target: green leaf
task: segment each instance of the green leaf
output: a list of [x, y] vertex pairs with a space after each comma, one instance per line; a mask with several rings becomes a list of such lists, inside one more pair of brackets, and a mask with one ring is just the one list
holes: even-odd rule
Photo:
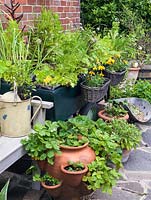
[[0, 200], [7, 200], [7, 193], [10, 180], [8, 180], [4, 187], [2, 189], [0, 193]]

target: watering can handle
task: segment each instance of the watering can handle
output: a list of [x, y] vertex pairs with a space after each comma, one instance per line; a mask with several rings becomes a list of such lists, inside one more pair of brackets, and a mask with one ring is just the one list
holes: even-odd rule
[[16, 104], [17, 100], [17, 94], [18, 96], [17, 85], [15, 81], [14, 80], [14, 101]]
[[34, 118], [35, 118], [42, 106], [42, 101], [41, 97], [37, 96], [33, 96], [32, 98], [31, 96], [31, 100], [37, 99], [40, 100], [40, 103], [37, 109], [33, 115], [31, 119], [31, 123], [32, 122]]

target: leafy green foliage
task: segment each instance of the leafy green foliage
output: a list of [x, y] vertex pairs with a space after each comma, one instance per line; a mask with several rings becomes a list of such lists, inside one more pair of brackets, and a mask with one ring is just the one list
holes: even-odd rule
[[95, 0], [82, 0], [81, 3], [82, 14], [81, 12], [82, 20], [84, 25], [88, 25], [95, 28], [98, 31], [102, 32], [106, 29], [110, 29], [113, 21], [117, 21], [120, 22], [120, 31], [129, 32], [133, 31], [137, 29], [138, 24], [141, 24], [142, 27], [145, 27], [150, 28], [150, 22], [151, 24], [150, 17], [151, 4], [150, 0], [146, 0], [142, 1], [143, 0], [138, 0], [137, 2], [134, 0], [122, 0], [124, 1], [118, 0], [101, 0], [103, 1]]
[[111, 87], [110, 94], [110, 99], [122, 98], [131, 97], [136, 97], [144, 99], [151, 103], [151, 98], [150, 94], [151, 92], [151, 83], [147, 80], [139, 80], [135, 83], [137, 84], [131, 84], [130, 82], [126, 82], [126, 84], [122, 87], [119, 85], [113, 87], [113, 86]]
[[60, 181], [57, 179], [51, 176], [47, 173], [46, 173], [42, 176], [39, 174], [35, 174], [33, 177], [33, 181], [44, 182], [45, 182], [46, 185], [53, 186], [60, 184]]
[[54, 55], [54, 61], [52, 62], [48, 62], [41, 65], [39, 69], [36, 70], [37, 83], [53, 86], [60, 85], [65, 85], [73, 87], [76, 85], [79, 79], [78, 78], [80, 74], [87, 73], [89, 64], [89, 59], [87, 54], [89, 37], [90, 37], [86, 31], [82, 31], [76, 30], [78, 31], [72, 32], [69, 31], [65, 33], [61, 33], [61, 40], [58, 44], [58, 48], [59, 48], [58, 52]]
[[59, 19], [58, 15], [53, 13], [49, 10], [43, 9], [41, 15], [36, 20], [35, 18], [34, 28], [31, 32], [31, 38], [30, 53], [32, 58], [34, 53], [34, 58], [35, 62], [37, 62], [39, 66], [35, 72], [36, 78], [37, 83], [51, 86], [64, 85], [73, 87], [77, 84], [79, 75], [87, 72], [88, 64], [89, 66], [89, 61], [87, 53], [89, 48], [89, 42], [91, 39], [91, 34], [92, 34], [90, 30], [82, 30], [84, 31], [77, 30], [73, 32], [69, 31], [63, 32]]
[[[141, 136], [140, 131], [133, 125], [129, 124], [124, 121], [116, 120], [110, 123], [107, 123], [100, 119], [93, 121], [86, 116], [80, 116], [80, 115], [66, 121], [62, 121], [54, 122], [47, 121], [44, 125], [37, 124], [34, 129], [35, 133], [29, 135], [28, 138], [23, 140], [22, 142], [26, 149], [28, 154], [33, 157], [40, 160], [48, 160], [49, 164], [53, 164], [54, 155], [60, 153], [60, 145], [65, 145], [80, 146], [85, 142], [89, 142], [89, 146], [95, 151], [96, 156], [96, 160], [92, 163], [88, 165], [89, 169], [88, 175], [84, 176], [84, 181], [88, 184], [88, 188], [95, 190], [101, 187], [103, 191], [111, 193], [111, 188], [115, 183], [119, 176], [118, 169], [122, 166], [121, 161], [122, 149], [124, 148], [128, 149], [135, 148], [139, 143]], [[79, 163], [69, 163], [69, 166], [73, 165], [77, 165]], [[82, 139], [84, 141], [81, 143]]]
[[65, 165], [65, 170], [72, 171], [80, 171], [84, 169], [84, 164], [83, 163], [79, 161], [79, 162], [68, 161], [68, 165], [66, 167]]
[[151, 103], [151, 94], [150, 96], [151, 92], [151, 83], [149, 81], [145, 80], [139, 80], [134, 86], [133, 88], [134, 94], [135, 97], [142, 98], [146, 100]]
[[129, 97], [133, 97], [134, 95], [134, 88], [133, 90], [134, 85], [133, 84], [132, 85], [130, 81], [126, 81], [126, 84], [122, 86], [121, 85], [111, 86], [110, 89], [110, 99], [123, 98]]
[[113, 101], [110, 100], [106, 106], [105, 107], [105, 113], [107, 113], [107, 115], [111, 117], [116, 116], [121, 116], [119, 117], [126, 115], [127, 113], [127, 112], [120, 103]]
[[37, 124], [34, 128], [34, 133], [31, 133], [28, 138], [29, 139], [23, 139], [22, 142], [26, 150], [31, 157], [35, 159], [41, 160], [45, 160], [47, 159], [50, 164], [53, 164], [54, 159], [54, 155], [60, 153], [59, 142], [59, 141], [55, 139], [58, 138], [57, 133], [57, 128], [58, 126], [56, 122], [50, 122], [46, 121], [45, 126], [40, 125], [42, 124]]
[[44, 8], [38, 18], [35, 18], [34, 24], [34, 28], [31, 29], [31, 38], [30, 53], [32, 58], [33, 56], [33, 51], [34, 53], [34, 58], [35, 62], [41, 63], [42, 62], [49, 62], [53, 64], [55, 60], [55, 55], [60, 53], [59, 47], [59, 43], [60, 43], [62, 38], [61, 36], [62, 28], [58, 15]]
[[29, 96], [31, 88], [33, 87], [32, 79], [33, 69], [33, 65], [32, 60], [28, 60], [29, 50], [29, 45], [30, 41], [28, 44], [25, 44], [23, 34], [19, 28], [19, 26], [16, 21], [10, 20], [9, 20], [7, 28], [4, 30], [1, 24], [0, 39], [0, 46], [3, 48], [0, 48], [0, 61], [1, 65], [0, 74], [0, 78], [2, 78], [13, 86], [15, 80], [18, 88], [18, 94], [22, 100]]
[[136, 148], [139, 144], [141, 140], [141, 132], [136, 126], [132, 124], [128, 124], [125, 120], [115, 119], [109, 123], [109, 127], [110, 125], [112, 128], [112, 130], [110, 130], [110, 134], [115, 136], [115, 140], [118, 145], [123, 149], [125, 149], [129, 150], [133, 148]]
[[119, 174], [116, 170], [111, 168], [106, 165], [106, 162], [104, 158], [101, 158], [97, 156], [95, 161], [91, 162], [93, 163], [88, 164], [88, 168], [89, 170], [87, 174], [83, 177], [83, 181], [87, 183], [88, 189], [92, 190], [91, 189], [95, 191], [97, 189], [102, 189], [102, 192], [107, 192], [111, 194], [112, 192], [112, 187], [116, 184], [116, 180], [119, 178]]

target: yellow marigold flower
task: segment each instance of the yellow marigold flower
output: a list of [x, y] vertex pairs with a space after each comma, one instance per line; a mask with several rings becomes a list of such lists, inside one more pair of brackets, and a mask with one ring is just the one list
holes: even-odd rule
[[98, 70], [105, 70], [105, 67], [103, 66], [98, 66]]
[[128, 61], [124, 60], [123, 61], [124, 64], [128, 64]]
[[92, 71], [90, 71], [89, 73], [90, 75], [94, 75], [96, 74]]
[[113, 58], [109, 58], [107, 62], [105, 63], [108, 64], [110, 65], [115, 63], [115, 60]]
[[102, 73], [98, 74], [102, 77], [104, 77], [104, 74]]
[[97, 67], [93, 67], [93, 70], [97, 70]]
[[45, 76], [47, 77], [42, 81], [46, 84], [47, 84], [51, 82], [52, 81], [52, 77], [48, 75], [49, 76]]

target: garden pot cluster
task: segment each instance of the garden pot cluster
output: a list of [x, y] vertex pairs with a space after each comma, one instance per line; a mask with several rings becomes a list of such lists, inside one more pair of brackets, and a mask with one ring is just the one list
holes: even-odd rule
[[[61, 191], [68, 190], [69, 192], [64, 194], [66, 198], [79, 197], [85, 194], [100, 188], [105, 192], [111, 193], [115, 180], [118, 180], [119, 176], [118, 170], [122, 165], [122, 150], [134, 148], [139, 144], [141, 137], [140, 131], [132, 124], [128, 124], [126, 120], [116, 119], [109, 122], [105, 122], [99, 118], [96, 122], [85, 116], [81, 116], [79, 115], [65, 122], [63, 121], [54, 122], [46, 121], [45, 125], [37, 124], [34, 129], [35, 133], [29, 135], [27, 139], [21, 140], [27, 152], [32, 158], [36, 159], [42, 173], [40, 176], [47, 173], [51, 177], [60, 180], [61, 186], [60, 185]], [[104, 181], [108, 177], [107, 186]], [[113, 163], [113, 169], [108, 163]], [[43, 182], [42, 179], [37, 179]]]
[[[94, 103], [98, 102], [107, 95], [109, 89], [122, 82], [128, 66], [124, 49], [131, 51], [125, 40], [126, 36], [119, 36], [118, 31], [118, 24], [114, 23], [112, 28], [105, 36], [101, 36], [88, 29], [63, 32], [58, 16], [50, 11], [43, 9], [41, 13], [34, 23], [34, 27], [28, 31], [26, 43], [23, 31], [19, 29], [19, 24], [14, 20], [9, 20], [5, 30], [1, 24], [0, 39], [0, 45], [5, 48], [0, 48], [0, 62], [1, 66], [0, 77], [3, 81], [9, 84], [11, 89], [14, 87], [20, 100], [27, 102], [31, 95], [31, 91], [38, 86], [48, 89], [47, 93], [57, 87], [61, 87], [74, 88], [82, 77], [81, 89], [84, 101]], [[123, 152], [136, 148], [141, 139], [141, 132], [133, 125], [128, 123], [128, 115], [123, 109], [114, 102], [98, 114], [100, 118], [94, 121], [85, 116], [77, 116], [64, 121], [60, 121], [58, 116], [58, 121], [46, 121], [44, 125], [38, 124], [34, 125], [34, 133], [29, 134], [22, 142], [29, 156], [36, 160], [41, 170], [41, 174], [35, 174], [34, 181], [40, 181], [43, 187], [47, 190], [51, 196], [56, 197], [60, 195], [64, 195], [65, 199], [72, 199], [72, 197], [78, 197], [101, 188], [102, 192], [106, 192], [111, 193], [115, 182], [120, 178], [119, 169], [122, 165], [122, 162], [127, 160], [127, 157], [122, 159]], [[140, 87], [135, 87], [135, 94], [144, 95], [146, 92], [139, 92]], [[24, 110], [17, 114], [21, 117], [20, 113], [30, 109], [30, 105], [26, 104]], [[2, 118], [6, 123], [8, 113], [2, 113]], [[102, 113], [108, 114], [108, 118], [103, 118]], [[27, 120], [30, 121], [30, 116], [28, 112]], [[123, 120], [123, 115], [126, 115], [126, 120]], [[57, 98], [60, 98], [61, 94], [57, 94]], [[13, 113], [18, 113], [14, 109]], [[30, 129], [30, 123], [27, 128]], [[146, 98], [150, 98], [149, 94]], [[117, 116], [121, 116], [119, 120]], [[24, 123], [27, 123], [26, 118]], [[12, 129], [13, 133], [16, 130]], [[25, 131], [22, 131], [23, 136]]]

